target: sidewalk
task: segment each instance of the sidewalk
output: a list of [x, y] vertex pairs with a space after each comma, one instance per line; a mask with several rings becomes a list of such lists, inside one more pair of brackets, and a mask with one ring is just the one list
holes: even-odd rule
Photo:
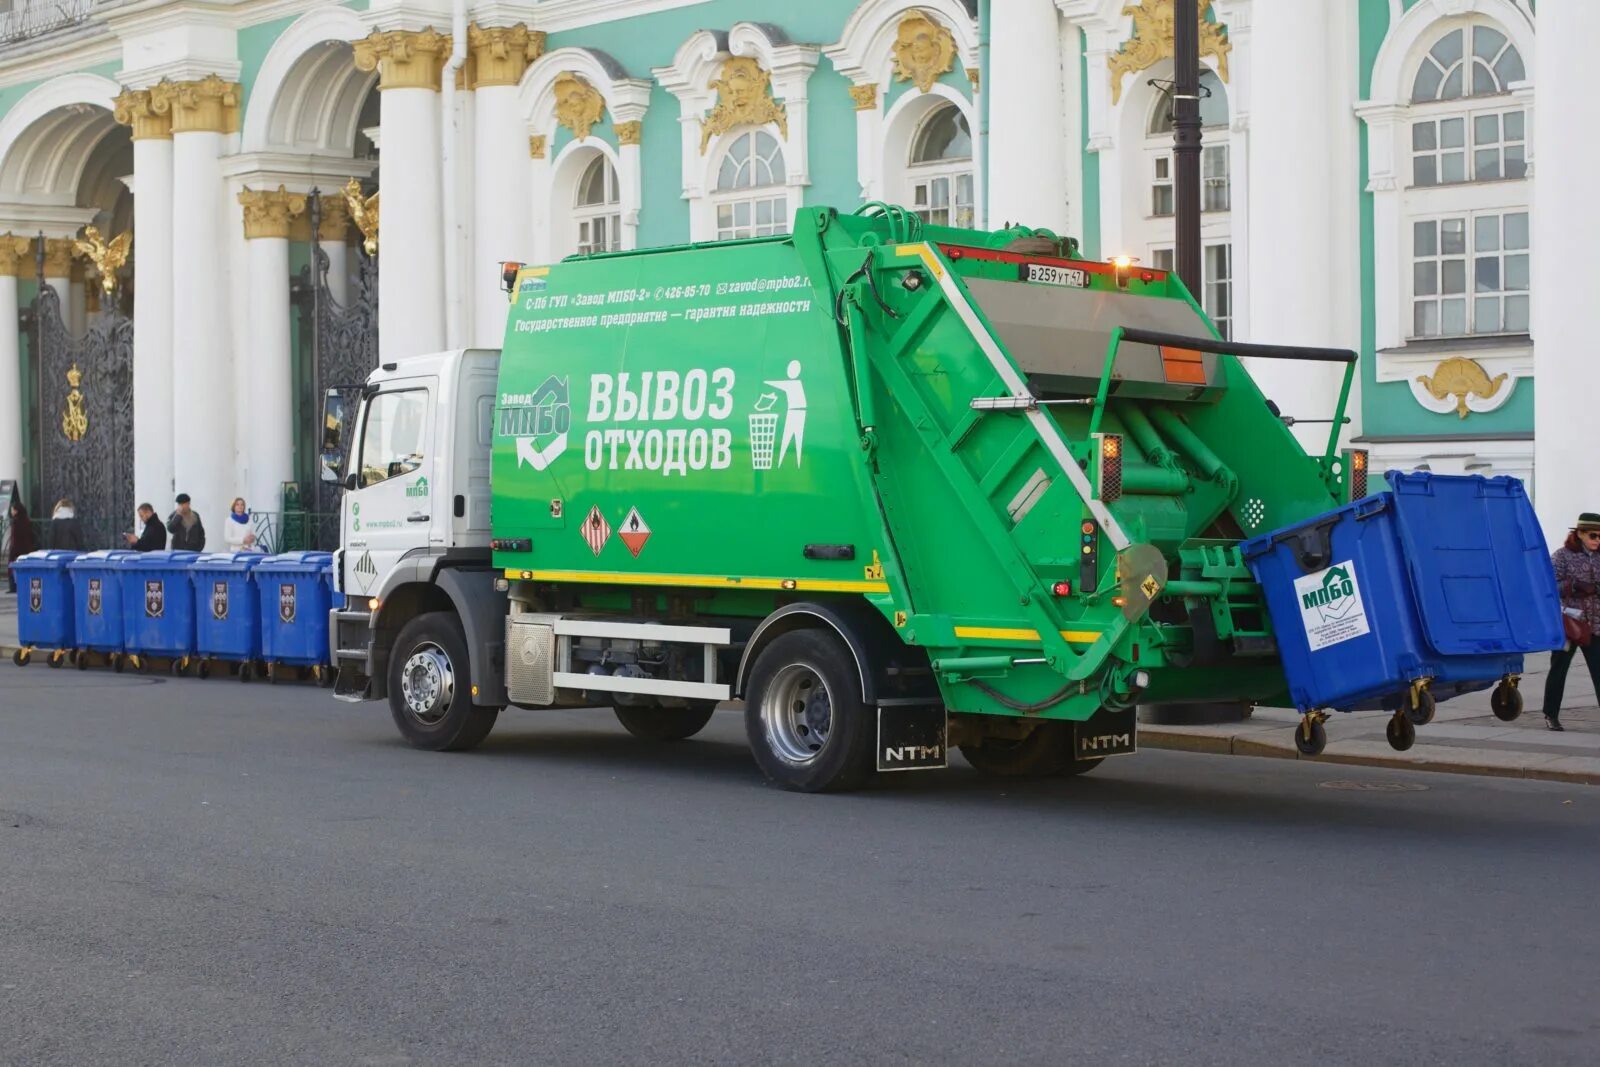
[[[1489, 690], [1440, 703], [1434, 723], [1418, 729], [1416, 746], [1403, 754], [1392, 749], [1384, 736], [1389, 714], [1379, 711], [1332, 715], [1326, 726], [1330, 742], [1318, 762], [1536, 779], [1600, 785], [1600, 712], [1581, 661], [1570, 673], [1561, 719], [1566, 733], [1547, 732], [1540, 710], [1549, 656], [1529, 656], [1521, 685], [1526, 711], [1513, 723], [1501, 723], [1489, 710]], [[1205, 726], [1139, 726], [1139, 747], [1215, 754], [1299, 759], [1292, 734], [1300, 716], [1290, 709], [1258, 708], [1245, 722]], [[0, 671], [14, 669], [8, 662], [17, 642], [17, 597], [0, 592], [0, 667]]]

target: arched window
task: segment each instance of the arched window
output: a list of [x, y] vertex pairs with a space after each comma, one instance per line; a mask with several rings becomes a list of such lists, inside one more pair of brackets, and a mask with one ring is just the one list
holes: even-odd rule
[[[1229, 211], [1231, 204], [1230, 164], [1226, 133], [1229, 122], [1227, 93], [1216, 72], [1205, 70], [1200, 77], [1200, 114], [1203, 128], [1208, 131], [1202, 150], [1202, 210], [1208, 212]], [[1164, 94], [1157, 97], [1148, 126], [1148, 136], [1156, 140], [1152, 154], [1151, 216], [1167, 217], [1175, 214], [1174, 165], [1170, 149], [1173, 126], [1172, 106], [1168, 97]]]
[[781, 148], [776, 139], [763, 130], [753, 130], [738, 137], [726, 151], [719, 169], [714, 201], [716, 213], [716, 239], [721, 240], [768, 236], [787, 232], [788, 214], [785, 165]]
[[1412, 123], [1413, 186], [1519, 179], [1526, 176], [1526, 114], [1522, 107], [1507, 106], [1510, 86], [1526, 78], [1522, 57], [1501, 31], [1489, 25], [1475, 23], [1445, 32], [1422, 60], [1414, 80], [1411, 101], [1423, 115]]
[[[1510, 92], [1511, 84], [1525, 79], [1525, 69], [1520, 54], [1503, 33], [1488, 24], [1475, 24], [1451, 30], [1443, 35], [1424, 58], [1413, 83], [1412, 103], [1421, 103], [1494, 95]], [[1470, 55], [1466, 46], [1470, 39]]]
[[596, 152], [577, 183], [573, 214], [576, 226], [576, 251], [580, 254], [619, 251], [621, 246], [620, 190], [616, 171], [606, 155]]
[[972, 139], [969, 123], [964, 113], [955, 104], [946, 104], [937, 108], [926, 117], [914, 136], [908, 166], [908, 178], [911, 188], [913, 209], [923, 220], [934, 224], [970, 228], [975, 225], [976, 219]]

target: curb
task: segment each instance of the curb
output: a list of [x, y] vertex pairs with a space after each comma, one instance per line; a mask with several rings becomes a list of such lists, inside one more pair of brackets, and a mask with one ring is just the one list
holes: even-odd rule
[[[1292, 744], [1267, 741], [1258, 737], [1187, 732], [1141, 725], [1138, 736], [1139, 747], [1213, 755], [1230, 755], [1300, 760], [1330, 765], [1370, 766], [1391, 769], [1548, 781], [1600, 787], [1600, 760], [1580, 757], [1541, 757], [1543, 764], [1523, 765], [1519, 754], [1458, 748], [1436, 749], [1420, 753], [1403, 754], [1361, 750], [1372, 742], [1337, 742], [1318, 757], [1303, 757]], [[1591, 766], [1565, 767], [1547, 765], [1577, 758]]]

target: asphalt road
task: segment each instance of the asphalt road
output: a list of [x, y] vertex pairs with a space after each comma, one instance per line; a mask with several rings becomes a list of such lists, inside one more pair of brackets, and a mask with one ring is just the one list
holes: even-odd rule
[[902, 777], [859, 795], [808, 797], [766, 788], [745, 751], [738, 714], [724, 711], [697, 741], [655, 750], [625, 735], [608, 712], [511, 713], [478, 753], [436, 756], [402, 747], [381, 705], [339, 705], [321, 691], [15, 668], [0, 665], [0, 1059], [5, 1064], [1008, 1063], [1593, 1063], [1600, 1044], [1600, 789], [1167, 753], [1128, 757], [1079, 780], [1019, 784], [985, 779], [967, 769]]

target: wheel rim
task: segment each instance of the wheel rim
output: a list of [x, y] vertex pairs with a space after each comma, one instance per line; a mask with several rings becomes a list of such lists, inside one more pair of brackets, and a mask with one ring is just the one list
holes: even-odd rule
[[445, 715], [453, 700], [454, 686], [453, 668], [447, 655], [438, 645], [428, 642], [418, 647], [407, 660], [401, 672], [401, 686], [402, 696], [409, 713], [420, 722], [429, 725], [437, 724]]
[[826, 683], [816, 671], [803, 664], [790, 664], [780, 670], [766, 688], [761, 701], [760, 714], [767, 740], [773, 752], [786, 762], [796, 765], [808, 764], [817, 758], [827, 743], [832, 727], [831, 696]]

